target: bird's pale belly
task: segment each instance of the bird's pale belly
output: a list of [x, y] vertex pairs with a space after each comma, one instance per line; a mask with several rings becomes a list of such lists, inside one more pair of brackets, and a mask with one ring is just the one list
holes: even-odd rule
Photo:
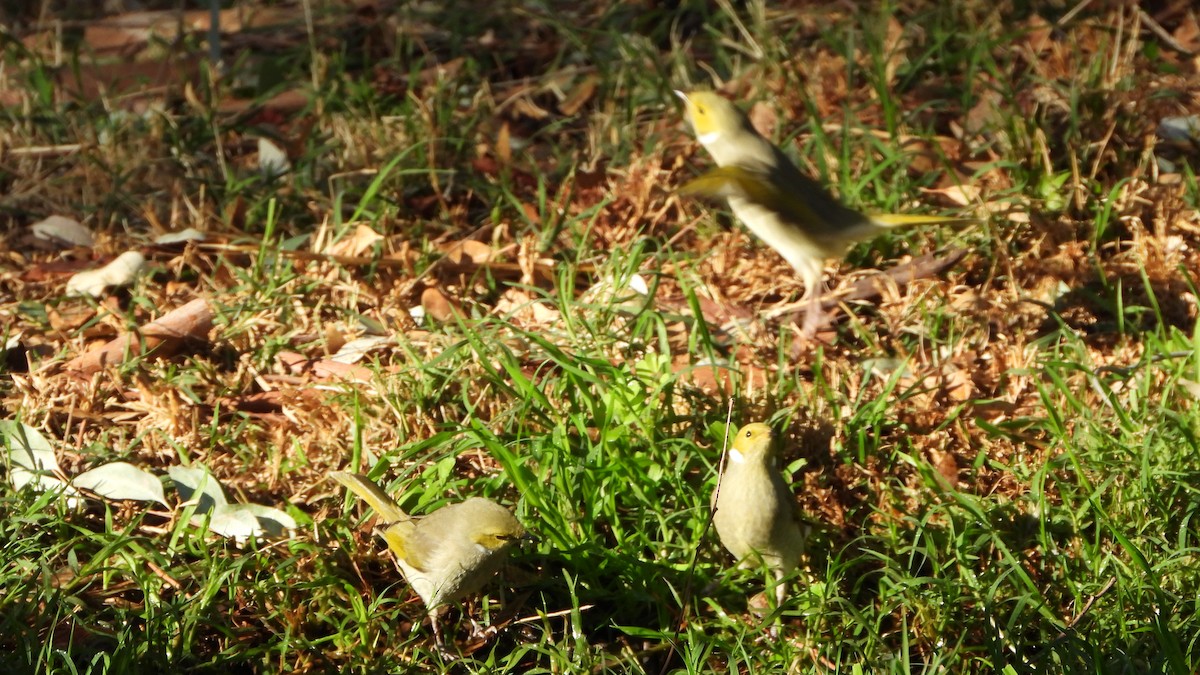
[[796, 269], [804, 282], [806, 294], [815, 292], [822, 275], [826, 253], [798, 227], [782, 221], [775, 212], [758, 204], [736, 197], [731, 197], [728, 201], [733, 214], [752, 232], [775, 250]]

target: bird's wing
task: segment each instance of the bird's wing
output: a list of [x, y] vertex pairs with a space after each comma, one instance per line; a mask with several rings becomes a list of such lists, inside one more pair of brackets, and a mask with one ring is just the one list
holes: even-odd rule
[[396, 522], [382, 530], [381, 534], [394, 554], [408, 566], [421, 573], [428, 573], [431, 559], [443, 542], [436, 534], [418, 526], [417, 520], [409, 519]]
[[807, 177], [789, 163], [768, 172], [742, 166], [719, 167], [705, 173], [689, 182], [679, 189], [680, 195], [719, 198], [738, 197], [785, 216], [784, 220], [797, 228], [809, 238], [834, 248], [869, 237], [879, 230], [867, 216], [842, 204], [817, 182]]
[[710, 198], [726, 198], [734, 196], [757, 201], [765, 198], [764, 190], [757, 186], [767, 179], [760, 173], [738, 166], [725, 166], [712, 169], [691, 180], [678, 189], [678, 193], [684, 196], [696, 196]]
[[763, 172], [741, 166], [726, 166], [712, 169], [685, 184], [677, 191], [684, 196], [695, 196], [711, 198], [724, 198], [737, 197], [763, 206], [773, 211], [785, 214], [805, 228], [809, 229], [821, 227], [819, 218], [810, 206], [793, 191], [775, 189], [769, 175]]

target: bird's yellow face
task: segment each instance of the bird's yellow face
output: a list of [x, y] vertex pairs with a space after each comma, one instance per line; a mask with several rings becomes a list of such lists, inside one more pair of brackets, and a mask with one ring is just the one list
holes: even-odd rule
[[698, 139], [704, 146], [721, 138], [720, 136], [735, 132], [741, 125], [742, 115], [733, 103], [710, 91], [701, 91], [685, 92], [678, 91], [674, 92], [684, 101], [687, 114]]
[[475, 524], [473, 538], [476, 544], [488, 551], [495, 551], [504, 547], [525, 537], [525, 530], [515, 518], [510, 515], [506, 518], [498, 512], [494, 514], [486, 514]]
[[730, 454], [730, 460], [737, 464], [752, 461], [761, 461], [765, 458], [769, 457], [774, 434], [771, 428], [765, 424], [759, 423], [754, 423], [746, 425], [739, 429], [734, 439]]

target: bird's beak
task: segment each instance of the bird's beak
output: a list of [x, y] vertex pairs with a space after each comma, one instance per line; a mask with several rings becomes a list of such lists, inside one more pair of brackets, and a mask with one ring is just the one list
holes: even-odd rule
[[687, 94], [685, 92], [678, 90], [674, 90], [675, 94], [686, 103], [688, 100]]

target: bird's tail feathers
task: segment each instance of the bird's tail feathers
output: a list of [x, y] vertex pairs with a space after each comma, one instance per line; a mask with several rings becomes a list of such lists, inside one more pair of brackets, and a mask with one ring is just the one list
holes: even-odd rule
[[981, 223], [978, 219], [910, 214], [870, 214], [869, 217], [873, 223], [881, 227], [888, 228], [915, 225], [964, 226]]
[[378, 485], [362, 474], [338, 471], [330, 473], [330, 477], [346, 487], [360, 498], [367, 502], [377, 513], [384, 522], [391, 523], [409, 519], [407, 513]]

